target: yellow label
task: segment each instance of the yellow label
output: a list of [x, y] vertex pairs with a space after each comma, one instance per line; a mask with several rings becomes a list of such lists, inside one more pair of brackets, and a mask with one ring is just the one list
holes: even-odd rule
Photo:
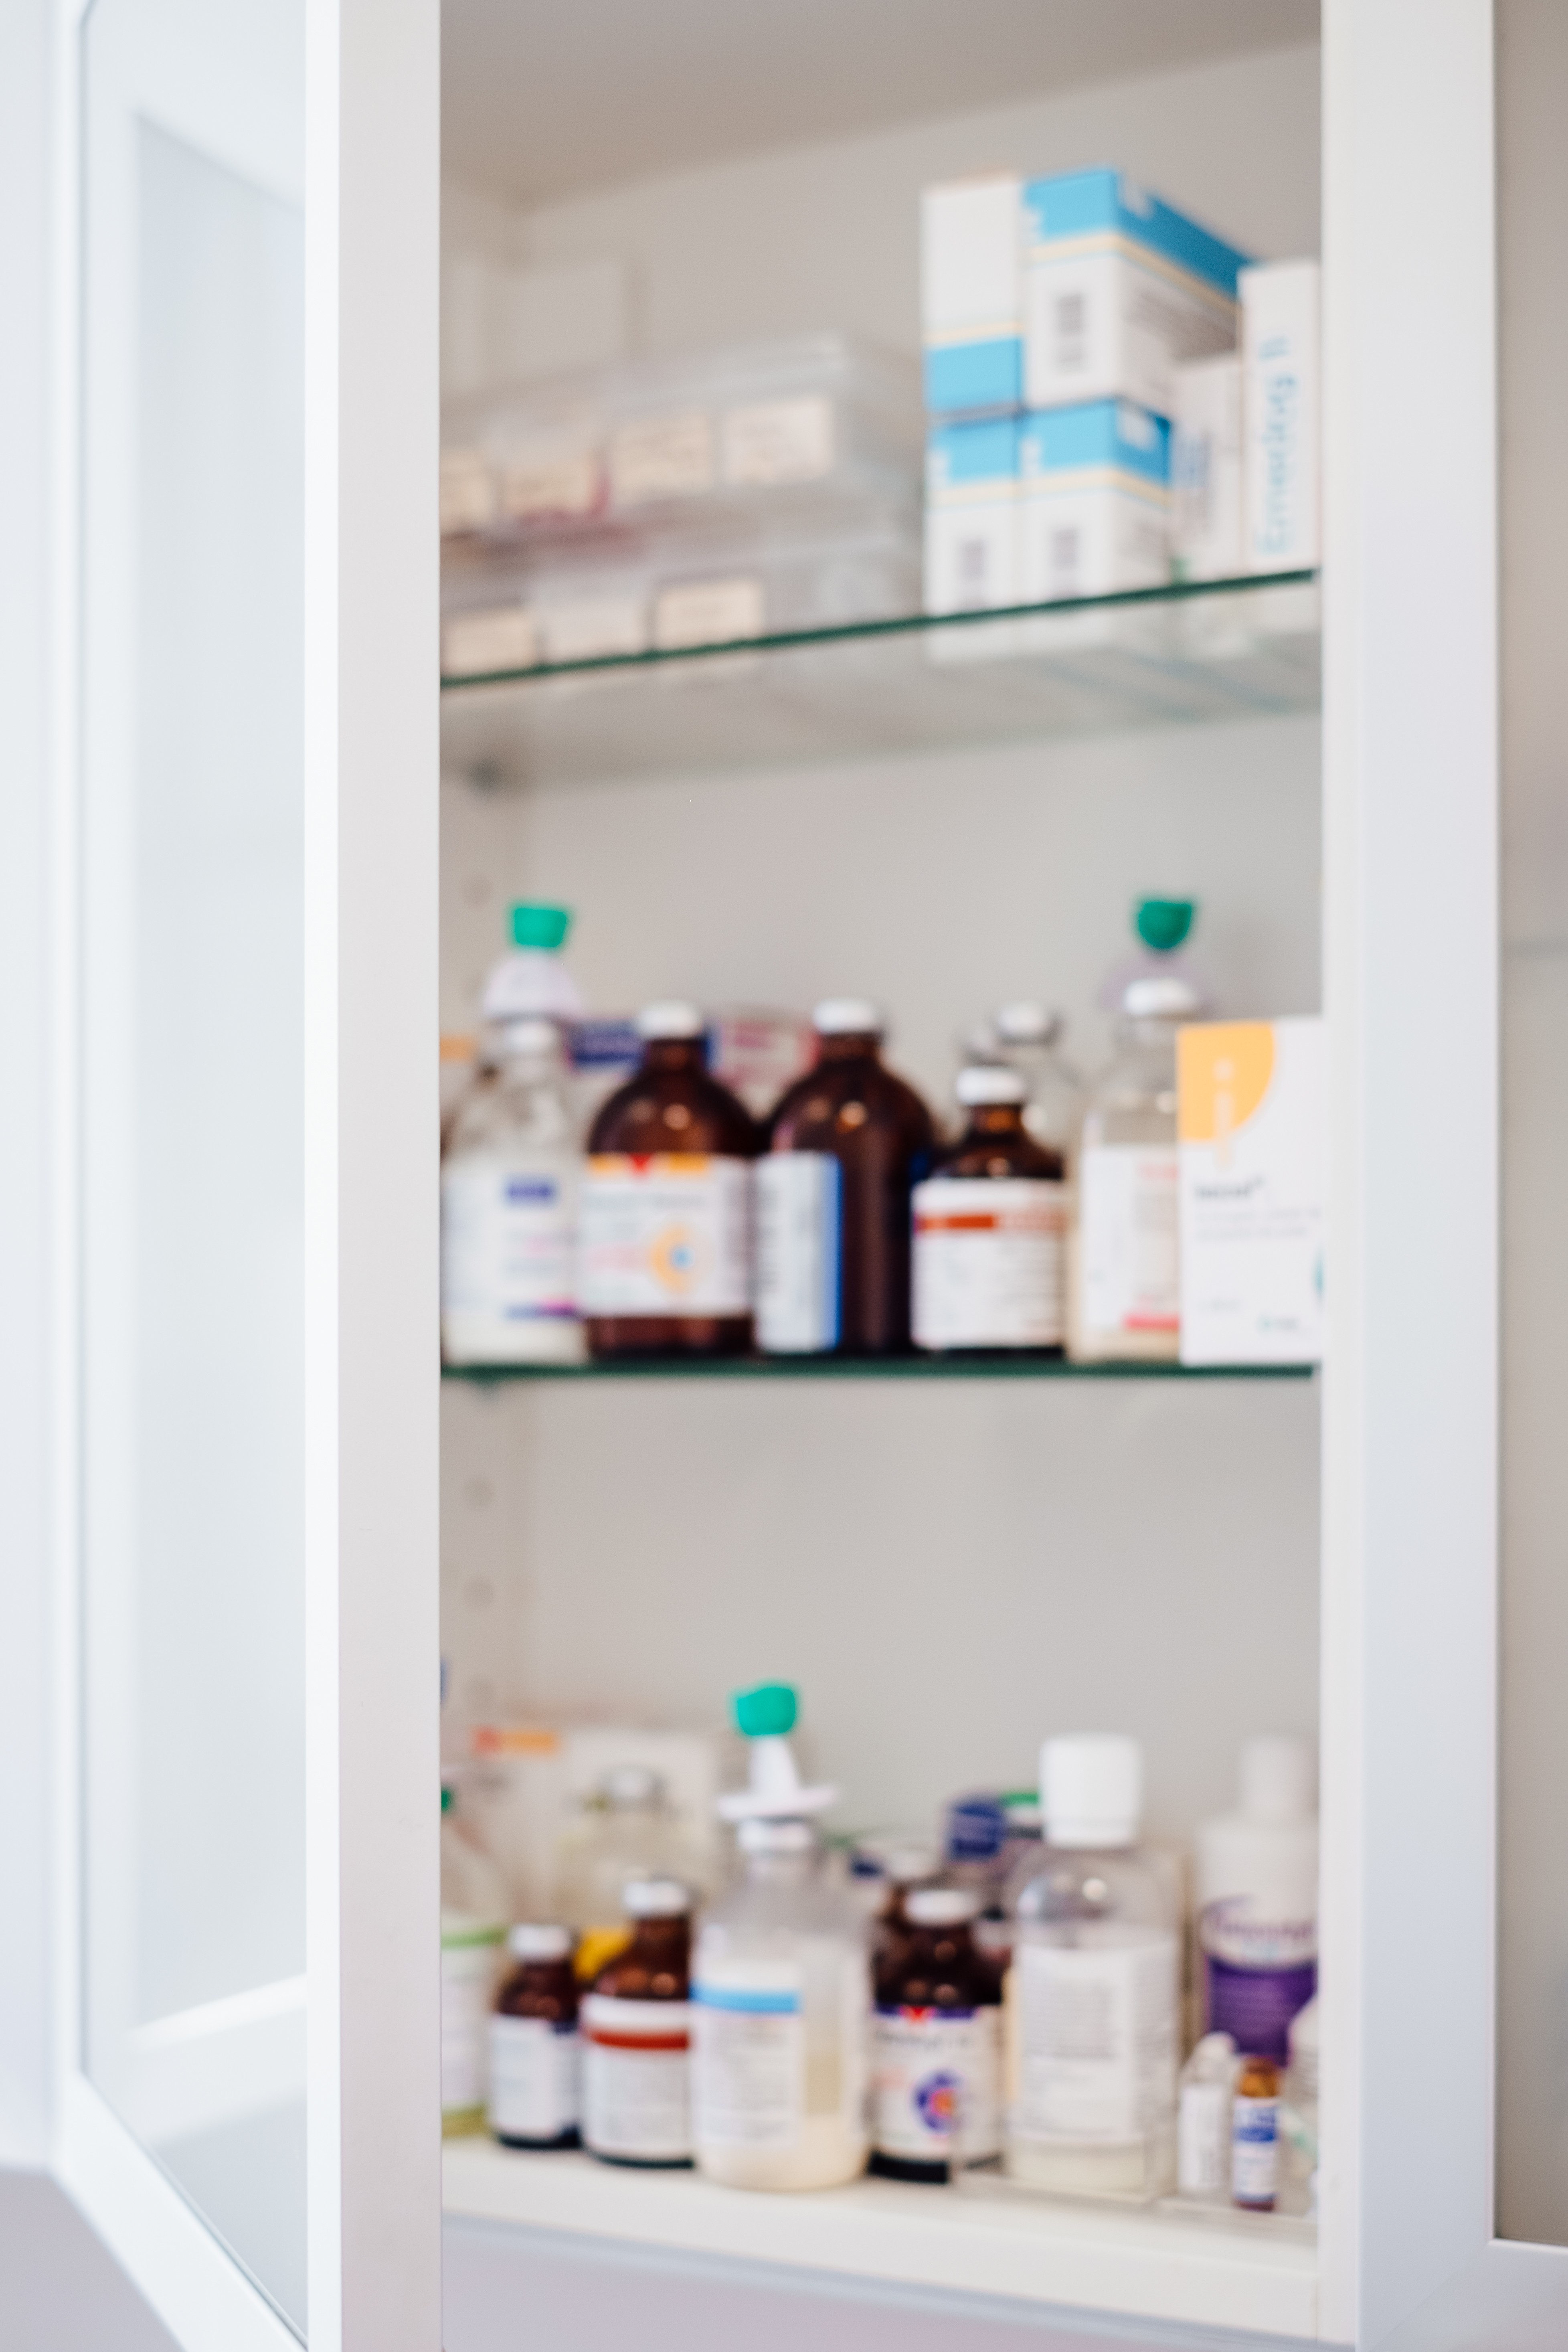
[[1179, 1137], [1183, 1143], [1213, 1143], [1223, 1150], [1227, 1139], [1254, 1117], [1266, 1097], [1274, 1072], [1276, 1049], [1273, 1024], [1266, 1023], [1199, 1025], [1182, 1029], [1178, 1036]]
[[583, 1931], [574, 1958], [575, 1972], [580, 1982], [590, 1985], [604, 1968], [632, 1942], [633, 1930], [624, 1923], [613, 1926], [591, 1927]]

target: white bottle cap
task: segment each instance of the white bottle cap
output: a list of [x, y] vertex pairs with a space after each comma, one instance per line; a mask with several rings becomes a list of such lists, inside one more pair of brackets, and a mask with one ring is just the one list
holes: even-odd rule
[[512, 1956], [522, 1960], [554, 1960], [567, 1958], [572, 1950], [573, 1938], [570, 1931], [563, 1926], [540, 1924], [519, 1924], [510, 1928], [508, 1939], [508, 1948]]
[[749, 1854], [791, 1854], [810, 1852], [815, 1847], [816, 1838], [810, 1824], [803, 1820], [773, 1820], [763, 1818], [749, 1818], [739, 1823], [737, 1841], [741, 1851]]
[[1131, 981], [1123, 994], [1123, 1010], [1131, 1019], [1193, 1019], [1203, 1010], [1202, 1001], [1194, 986], [1173, 975], [1160, 975]]
[[636, 1018], [638, 1035], [646, 1040], [690, 1038], [702, 1034], [704, 1024], [700, 1012], [689, 1003], [679, 1001], [658, 1001], [642, 1008]]
[[821, 1035], [870, 1034], [880, 1036], [885, 1027], [884, 1018], [879, 1008], [869, 1001], [847, 998], [822, 1000], [815, 1008], [812, 1018], [814, 1030]]
[[1311, 1744], [1298, 1736], [1258, 1736], [1245, 1742], [1240, 1752], [1239, 1779], [1240, 1803], [1243, 1815], [1254, 1821], [1285, 1823], [1310, 1821], [1315, 1809], [1315, 1767]]
[[1142, 1751], [1137, 1739], [1121, 1735], [1075, 1735], [1047, 1739], [1041, 1749], [1041, 1798], [1046, 1841], [1055, 1846], [1084, 1848], [1128, 1846], [1136, 1842], [1142, 1812]]
[[956, 1097], [960, 1105], [966, 1107], [991, 1105], [1020, 1105], [1026, 1099], [1027, 1086], [1021, 1073], [1004, 1066], [979, 1065], [967, 1067], [959, 1073], [956, 1084]]
[[1007, 1045], [1049, 1044], [1058, 1036], [1062, 1025], [1060, 1014], [1035, 1002], [1018, 1002], [1004, 1005], [994, 1013], [993, 1025], [997, 1037]]
[[536, 1015], [506, 1021], [502, 1025], [499, 1040], [500, 1050], [503, 1056], [520, 1058], [554, 1055], [560, 1045], [560, 1032], [552, 1021]]
[[950, 1887], [924, 1887], [913, 1889], [904, 1897], [903, 1908], [907, 1921], [917, 1927], [940, 1927], [964, 1924], [977, 1916], [980, 1907], [978, 1895], [971, 1889]]
[[668, 1917], [684, 1915], [691, 1909], [691, 1896], [685, 1886], [670, 1879], [653, 1878], [630, 1880], [623, 1890], [623, 1906], [627, 1917], [634, 1919]]

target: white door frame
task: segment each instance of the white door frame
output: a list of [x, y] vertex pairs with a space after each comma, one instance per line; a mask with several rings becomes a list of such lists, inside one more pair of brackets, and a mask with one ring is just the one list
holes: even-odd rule
[[[310, 2340], [321, 2352], [439, 2352], [437, 941], [439, 0], [306, 0], [307, 2072]], [[294, 2336], [101, 2096], [84, 2071], [80, 2027], [76, 1063], [80, 0], [58, 0], [53, 135], [52, 1140], [56, 2168], [100, 2232], [188, 2352], [285, 2352]], [[265, 2060], [295, 1989], [204, 2024]], [[200, 2097], [192, 2032], [172, 2041], [184, 2095]]]

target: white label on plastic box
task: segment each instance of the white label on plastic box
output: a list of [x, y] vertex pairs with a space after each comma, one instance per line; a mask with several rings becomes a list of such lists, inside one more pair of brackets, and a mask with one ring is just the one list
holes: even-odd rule
[[757, 1344], [769, 1353], [823, 1353], [837, 1346], [840, 1325], [841, 1169], [831, 1153], [773, 1152], [758, 1163], [756, 1173], [757, 1252]]
[[594, 513], [601, 499], [602, 479], [597, 452], [590, 446], [563, 446], [543, 443], [536, 448], [513, 451], [503, 474], [502, 502], [508, 517], [520, 521], [538, 521], [552, 518], [578, 518]]
[[1143, 1941], [1109, 1946], [1058, 1946], [1026, 1941], [1015, 1954], [1019, 2009], [1018, 2091], [1013, 2129], [1019, 2139], [1082, 2145], [1127, 2143], [1138, 2139], [1157, 2123], [1173, 2101], [1179, 1970], [1175, 1936], [1151, 1929]]
[[610, 439], [609, 460], [612, 502], [625, 508], [662, 499], [707, 494], [715, 487], [716, 475], [712, 420], [706, 412], [695, 409], [638, 419], [621, 427]]
[[752, 575], [676, 584], [660, 589], [654, 606], [654, 639], [660, 649], [674, 650], [752, 639], [763, 635], [765, 625], [765, 600], [763, 582]]
[[479, 450], [455, 449], [443, 452], [440, 460], [439, 487], [440, 531], [445, 538], [486, 530], [493, 520], [495, 504], [494, 485], [489, 463]]
[[1079, 1223], [1085, 1328], [1090, 1334], [1174, 1333], [1179, 1328], [1181, 1307], [1177, 1203], [1178, 1172], [1176, 1146], [1118, 1145], [1085, 1149], [1079, 1166]]
[[805, 2096], [805, 2045], [800, 1969], [794, 1962], [719, 1962], [704, 1958], [693, 1994], [692, 2030], [693, 2135], [699, 2146], [786, 2149], [798, 2143], [804, 2121]]
[[539, 658], [538, 635], [532, 612], [519, 604], [452, 614], [444, 621], [442, 635], [442, 674], [451, 677], [482, 676], [532, 667]]
[[1303, 1018], [1268, 1023], [1200, 1024], [1183, 1029], [1178, 1039], [1183, 1361], [1194, 1363], [1315, 1362], [1322, 1356], [1324, 1190], [1327, 1066], [1323, 1023]]
[[648, 618], [646, 599], [637, 593], [582, 596], [544, 604], [537, 609], [539, 635], [544, 658], [552, 664], [612, 657], [646, 651], [648, 640]]
[[930, 1349], [1058, 1346], [1064, 1337], [1064, 1245], [1067, 1220], [1066, 1190], [1059, 1182], [1033, 1179], [935, 1179], [919, 1184], [913, 1192], [913, 1336], [916, 1345]]
[[742, 404], [727, 410], [721, 423], [721, 463], [724, 483], [738, 487], [777, 487], [817, 480], [831, 473], [835, 460], [834, 409], [830, 400], [820, 394]]
[[751, 1162], [715, 1155], [600, 1155], [588, 1160], [583, 1190], [580, 1242], [580, 1299], [584, 1316], [742, 1316], [751, 1307]]

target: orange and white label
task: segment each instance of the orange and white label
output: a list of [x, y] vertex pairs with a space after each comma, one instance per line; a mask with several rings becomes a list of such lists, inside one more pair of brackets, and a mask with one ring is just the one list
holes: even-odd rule
[[927, 1349], [1059, 1347], [1064, 1336], [1064, 1242], [1068, 1216], [1063, 1185], [1037, 1179], [944, 1179], [938, 1176], [916, 1187], [913, 1196], [913, 1336], [917, 1345]]
[[752, 1302], [752, 1168], [748, 1161], [716, 1155], [599, 1154], [588, 1159], [581, 1197], [580, 1311], [589, 1317], [737, 1316], [750, 1312]]

